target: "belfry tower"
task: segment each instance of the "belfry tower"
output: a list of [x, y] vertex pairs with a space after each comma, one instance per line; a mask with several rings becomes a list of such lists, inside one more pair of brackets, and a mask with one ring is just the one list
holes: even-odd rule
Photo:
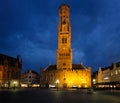
[[58, 32], [58, 47], [56, 55], [57, 63], [57, 69], [72, 69], [72, 56], [71, 41], [71, 32], [70, 17], [70, 9], [68, 5], [64, 4], [62, 4], [59, 8], [59, 17]]

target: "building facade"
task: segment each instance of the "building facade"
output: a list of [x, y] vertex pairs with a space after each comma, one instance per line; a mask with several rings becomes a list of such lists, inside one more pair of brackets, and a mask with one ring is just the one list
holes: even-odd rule
[[110, 82], [110, 68], [99, 68], [98, 73], [98, 83], [100, 83], [105, 82], [103, 83], [107, 82]]
[[19, 87], [20, 85], [21, 78], [22, 66], [22, 62], [19, 57], [18, 55], [17, 58], [15, 58], [2, 54], [0, 54], [0, 87], [2, 88], [6, 88]]
[[67, 69], [66, 70], [64, 69], [58, 69], [58, 71], [56, 65], [51, 65], [49, 66], [44, 70], [41, 69], [40, 74], [40, 83], [41, 87], [48, 87], [46, 86], [52, 87], [56, 87], [59, 82], [59, 87], [63, 88], [63, 87], [67, 88], [66, 87], [72, 88], [71, 87], [83, 88], [87, 88], [91, 87], [91, 68], [88, 68], [88, 69], [83, 66], [84, 65], [78, 64], [72, 64], [72, 68], [71, 70]]
[[113, 67], [110, 72], [110, 81], [113, 82], [119, 82], [120, 84], [120, 62], [116, 63], [115, 64], [114, 62]]
[[28, 70], [22, 74], [22, 82], [21, 80], [22, 84], [21, 82], [21, 87], [39, 87], [39, 77], [40, 77], [38, 73], [33, 70]]
[[49, 65], [47, 68], [43, 69], [40, 70], [40, 83], [41, 87], [62, 87], [60, 88], [67, 87], [74, 87], [83, 88], [87, 88], [91, 87], [91, 70], [90, 66], [89, 68], [84, 67], [82, 64], [72, 64], [72, 57], [71, 40], [71, 33], [70, 16], [70, 7], [68, 5], [64, 4], [59, 7], [59, 16], [58, 33], [58, 48], [56, 54], [56, 65]]
[[99, 68], [98, 73], [97, 71], [96, 81], [96, 85], [95, 83], [96, 87], [101, 88], [106, 88], [104, 87], [111, 88], [120, 88], [120, 62], [116, 62], [118, 63], [115, 63], [108, 67], [103, 68]]

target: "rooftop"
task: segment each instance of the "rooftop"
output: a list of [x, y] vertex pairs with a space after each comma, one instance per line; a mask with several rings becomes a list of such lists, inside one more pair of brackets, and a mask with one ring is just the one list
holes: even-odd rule
[[0, 54], [0, 65], [4, 65], [5, 63], [9, 65], [10, 66], [15, 66], [17, 62], [19, 65], [20, 61], [19, 59], [20, 59], [18, 55], [16, 58], [6, 55], [2, 54]]
[[[77, 70], [86, 69], [82, 64], [72, 64], [72, 70]], [[50, 65], [44, 70], [57, 70], [57, 69], [56, 65]]]

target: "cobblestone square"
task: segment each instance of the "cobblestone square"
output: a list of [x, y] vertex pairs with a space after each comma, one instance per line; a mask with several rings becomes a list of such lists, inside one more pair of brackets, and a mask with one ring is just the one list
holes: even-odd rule
[[102, 91], [102, 92], [100, 91], [96, 91], [92, 93], [94, 94], [91, 94], [87, 93], [87, 90], [75, 89], [60, 90], [59, 88], [58, 92], [56, 89], [38, 89], [40, 88], [35, 89], [31, 88], [32, 89], [22, 89], [16, 90], [18, 89], [14, 90], [0, 90], [0, 103], [120, 103], [119, 95], [114, 95], [113, 93], [113, 95], [108, 92]]

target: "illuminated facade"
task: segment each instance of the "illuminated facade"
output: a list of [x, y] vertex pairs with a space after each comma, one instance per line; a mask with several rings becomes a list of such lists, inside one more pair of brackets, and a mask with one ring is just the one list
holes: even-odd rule
[[6, 55], [0, 54], [0, 87], [2, 88], [6, 88], [19, 87], [20, 85], [21, 75], [22, 67], [22, 63], [18, 55], [17, 58], [14, 58]]
[[119, 82], [120, 85], [120, 62], [116, 63], [113, 64], [113, 69], [111, 69], [110, 74], [110, 81], [113, 82]]
[[41, 69], [40, 74], [40, 83], [41, 87], [57, 87], [57, 86], [62, 88], [65, 87], [74, 87], [83, 88], [87, 88], [91, 87], [91, 70], [90, 66], [89, 68], [84, 67], [82, 64], [72, 64], [72, 57], [71, 40], [71, 33], [70, 16], [70, 9], [68, 5], [64, 4], [59, 7], [59, 16], [58, 33], [58, 47], [56, 55], [56, 65], [50, 65], [46, 68], [45, 69]]
[[62, 5], [61, 7], [60, 5], [59, 12], [59, 17], [58, 32], [58, 42], [57, 57], [56, 55], [57, 59], [56, 57], [57, 63], [57, 69], [72, 69], [72, 56], [71, 41], [71, 30], [70, 19], [69, 14], [70, 16], [69, 12], [70, 14], [69, 10], [69, 6], [67, 5]]
[[99, 88], [105, 88], [103, 87], [111, 88], [115, 87], [113, 88], [117, 87], [115, 88], [120, 88], [120, 62], [116, 63], [115, 63], [108, 67], [103, 68], [99, 68], [98, 73], [97, 71], [96, 79], [95, 77], [96, 82], [95, 86]]
[[99, 68], [98, 73], [98, 81], [99, 83], [106, 82], [110, 82], [110, 69], [108, 68]]
[[39, 87], [39, 74], [33, 70], [28, 70], [26, 71], [22, 74], [21, 87]]

